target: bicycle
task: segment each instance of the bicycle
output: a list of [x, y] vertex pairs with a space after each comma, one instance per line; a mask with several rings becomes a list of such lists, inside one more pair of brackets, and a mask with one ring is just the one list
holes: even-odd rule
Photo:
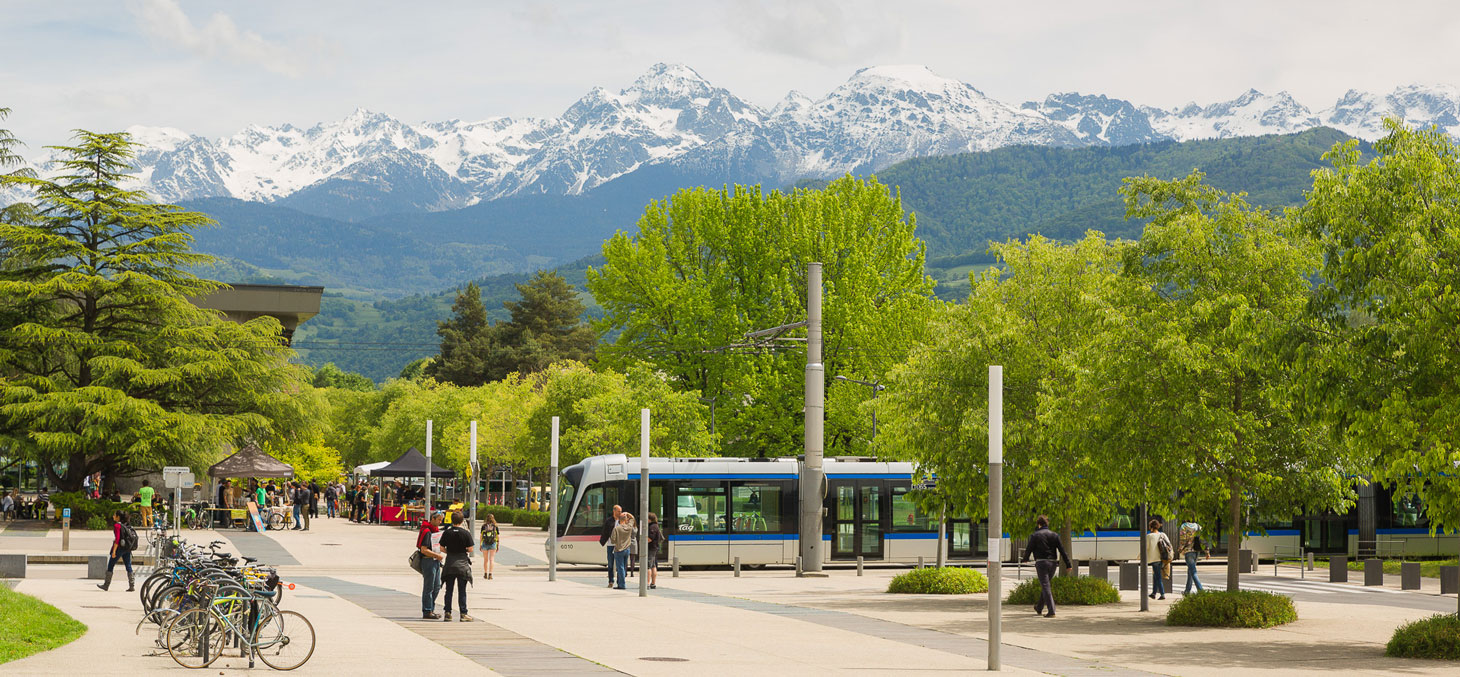
[[316, 639], [312, 624], [302, 614], [289, 610], [280, 610], [265, 597], [237, 585], [219, 585], [207, 605], [182, 611], [169, 623], [164, 644], [175, 661], [186, 668], [206, 668], [218, 659], [231, 643], [241, 649], [240, 657], [256, 655], [269, 667], [280, 670], [292, 670], [304, 664], [312, 656]]

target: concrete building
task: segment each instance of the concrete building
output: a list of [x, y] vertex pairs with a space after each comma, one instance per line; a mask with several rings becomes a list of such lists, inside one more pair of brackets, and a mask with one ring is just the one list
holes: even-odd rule
[[263, 316], [272, 316], [281, 322], [286, 343], [292, 342], [292, 336], [299, 325], [319, 313], [324, 287], [315, 286], [245, 284], [234, 284], [204, 297], [194, 299], [194, 303], [200, 307], [222, 311], [230, 321], [242, 323]]

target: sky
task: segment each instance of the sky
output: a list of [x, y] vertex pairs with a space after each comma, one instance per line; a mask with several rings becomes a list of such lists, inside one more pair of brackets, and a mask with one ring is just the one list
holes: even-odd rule
[[919, 63], [1013, 105], [1065, 90], [1101, 94], [1162, 107], [1229, 100], [1252, 87], [1270, 94], [1285, 89], [1314, 111], [1327, 107], [1349, 88], [1382, 93], [1409, 83], [1460, 85], [1460, 2], [1298, 2], [1294, 1], [962, 2], [931, 0], [766, 0], [407, 2], [155, 0], [36, 2], [0, 0], [0, 105], [14, 111], [3, 124], [32, 148], [65, 141], [73, 128], [112, 132], [132, 125], [169, 126], [212, 137], [232, 134], [250, 124], [308, 126], [365, 107], [412, 122], [511, 116], [556, 116], [594, 86], [621, 90], [655, 62], [683, 63], [746, 100], [769, 109], [793, 88], [817, 99], [864, 66]]

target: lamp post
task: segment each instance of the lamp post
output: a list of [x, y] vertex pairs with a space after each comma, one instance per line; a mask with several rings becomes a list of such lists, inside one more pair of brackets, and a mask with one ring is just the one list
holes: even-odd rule
[[879, 392], [886, 388], [878, 382], [861, 380], [841, 375], [836, 375], [835, 379], [841, 381], [853, 383], [870, 387], [872, 390], [872, 398], [874, 402], [872, 409], [872, 438], [874, 442], [877, 434], [877, 415], [875, 405], [875, 400]]

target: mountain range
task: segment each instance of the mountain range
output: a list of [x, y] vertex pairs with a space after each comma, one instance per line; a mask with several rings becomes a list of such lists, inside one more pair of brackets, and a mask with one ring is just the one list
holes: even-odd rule
[[1023, 145], [1062, 147], [1105, 146], [1291, 133], [1325, 125], [1366, 141], [1380, 137], [1385, 115], [1460, 133], [1460, 90], [1448, 85], [1408, 85], [1383, 95], [1350, 90], [1331, 105], [1315, 112], [1284, 92], [1268, 95], [1252, 89], [1229, 101], [1161, 109], [1101, 95], [1062, 93], [1018, 105], [995, 100], [967, 83], [937, 75], [923, 66], [876, 66], [857, 71], [846, 82], [817, 100], [793, 91], [768, 111], [712, 84], [686, 65], [656, 64], [621, 91], [594, 88], [556, 117], [407, 123], [385, 114], [361, 109], [342, 119], [309, 127], [252, 125], [231, 136], [211, 139], [170, 128], [135, 126], [127, 130], [146, 147], [137, 160], [141, 186], [163, 202], [225, 198], [272, 204], [344, 221], [362, 221], [393, 214], [447, 211], [507, 198], [580, 195], [637, 177], [635, 199], [664, 196], [678, 186], [735, 182], [784, 186], [800, 180], [879, 171], [903, 160]]

